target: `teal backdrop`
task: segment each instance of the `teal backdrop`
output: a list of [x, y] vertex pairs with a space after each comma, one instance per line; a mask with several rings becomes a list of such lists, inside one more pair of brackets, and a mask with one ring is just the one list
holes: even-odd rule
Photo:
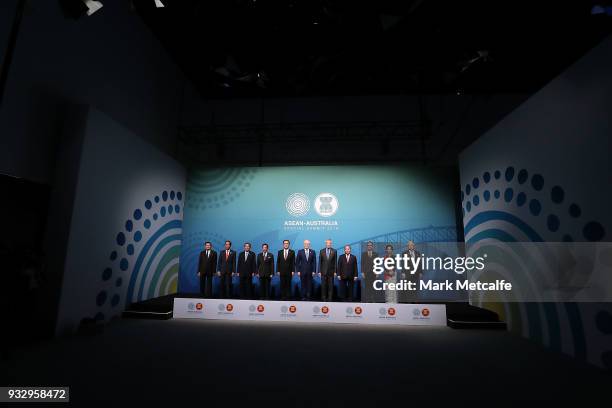
[[331, 238], [335, 248], [341, 249], [346, 244], [352, 244], [353, 252], [359, 257], [361, 242], [371, 239], [379, 242], [391, 240], [400, 233], [421, 232], [418, 236], [428, 236], [427, 231], [431, 229], [435, 240], [435, 231], [451, 229], [456, 240], [456, 223], [455, 202], [456, 174], [451, 170], [402, 165], [361, 165], [357, 166], [321, 166], [251, 167], [212, 169], [192, 169], [188, 176], [183, 224], [183, 243], [180, 260], [179, 292], [199, 292], [199, 281], [196, 275], [198, 256], [205, 241], [211, 241], [217, 251], [222, 248], [225, 240], [232, 240], [235, 251], [240, 252], [245, 241], [252, 242], [254, 252], [261, 252], [261, 245], [266, 241], [275, 255], [282, 246], [282, 240], [289, 239], [294, 250], [304, 247], [303, 240], [309, 239], [314, 250], [322, 249], [325, 239]]

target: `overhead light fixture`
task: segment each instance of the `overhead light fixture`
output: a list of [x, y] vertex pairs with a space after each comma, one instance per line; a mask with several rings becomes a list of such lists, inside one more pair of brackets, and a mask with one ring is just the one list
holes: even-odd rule
[[84, 0], [84, 3], [88, 10], [86, 12], [87, 16], [91, 16], [92, 15], [103, 7], [103, 5], [100, 1], [90, 0]]
[[74, 19], [78, 19], [85, 15], [90, 16], [95, 13], [103, 7], [102, 1], [88, 0], [59, 0], [60, 6], [65, 16]]
[[156, 8], [163, 8], [165, 7], [161, 0], [154, 0]]
[[612, 16], [612, 6], [604, 6], [597, 4], [599, 5], [594, 5], [591, 10], [591, 14], [594, 15], [600, 15], [605, 14], [608, 16]]
[[478, 61], [486, 62], [489, 58], [489, 54], [488, 50], [480, 50], [476, 52], [475, 56], [471, 58], [464, 62], [462, 68], [461, 67], [461, 72], [463, 72]]

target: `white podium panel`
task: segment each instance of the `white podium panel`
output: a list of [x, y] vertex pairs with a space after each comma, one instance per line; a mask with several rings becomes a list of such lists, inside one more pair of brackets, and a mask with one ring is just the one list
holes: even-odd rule
[[446, 326], [446, 306], [442, 304], [397, 304], [332, 302], [268, 301], [224, 299], [174, 298], [173, 318], [228, 320], [307, 322], [349, 323], [358, 324], [382, 324], [434, 326]]

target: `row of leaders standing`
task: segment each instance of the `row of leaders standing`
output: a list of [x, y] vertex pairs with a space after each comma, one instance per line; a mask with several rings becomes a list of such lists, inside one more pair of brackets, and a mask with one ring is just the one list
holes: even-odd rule
[[[352, 301], [354, 281], [358, 278], [357, 258], [352, 253], [349, 245], [344, 246], [344, 254], [338, 255], [336, 250], [332, 247], [332, 241], [328, 239], [325, 247], [319, 251], [319, 266], [317, 274], [317, 255], [310, 247], [310, 240], [305, 240], [303, 249], [298, 250], [297, 254], [291, 249], [289, 240], [283, 240], [283, 248], [277, 252], [276, 271], [280, 278], [280, 292], [282, 300], [289, 300], [291, 293], [291, 279], [297, 273], [301, 283], [300, 294], [302, 300], [310, 300], [312, 296], [313, 278], [316, 274], [321, 277], [322, 301], [332, 301], [334, 279], [337, 278], [346, 295], [345, 300]], [[212, 297], [212, 281], [215, 274], [221, 278], [221, 297], [230, 298], [232, 290], [232, 276], [239, 276], [239, 298], [247, 299], [253, 296], [252, 276], [258, 276], [260, 281], [260, 298], [269, 300], [271, 279], [275, 272], [274, 255], [268, 251], [268, 244], [262, 244], [262, 253], [256, 254], [251, 249], [251, 243], [245, 243], [243, 251], [238, 254], [231, 247], [231, 241], [227, 240], [220, 254], [213, 250], [211, 242], [206, 242], [204, 250], [200, 254], [197, 274], [200, 279], [200, 291], [206, 297]]]

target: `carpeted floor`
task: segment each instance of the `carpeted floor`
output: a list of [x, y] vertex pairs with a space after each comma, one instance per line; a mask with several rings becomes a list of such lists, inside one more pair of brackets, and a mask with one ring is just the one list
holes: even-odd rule
[[76, 336], [30, 347], [16, 352], [2, 369], [3, 385], [67, 385], [71, 387], [71, 406], [173, 406], [205, 407], [218, 406], [356, 406], [382, 407], [387, 406], [479, 406], [579, 404], [585, 406], [609, 399], [612, 377], [610, 373], [548, 351], [539, 346], [504, 331], [458, 330], [447, 328], [359, 326], [355, 325], [300, 324], [175, 320], [160, 321], [123, 319], [112, 322], [100, 334]]

